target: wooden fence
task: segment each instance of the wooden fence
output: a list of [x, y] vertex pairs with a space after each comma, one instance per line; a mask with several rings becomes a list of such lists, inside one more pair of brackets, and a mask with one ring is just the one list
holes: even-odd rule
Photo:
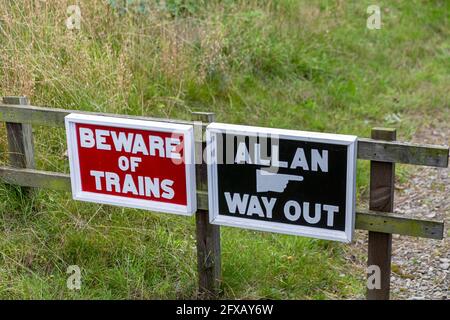
[[[32, 125], [56, 127], [64, 127], [64, 117], [73, 112], [87, 114], [96, 114], [127, 118], [151, 120], [194, 125], [197, 171], [197, 195], [198, 209], [196, 215], [196, 230], [198, 265], [199, 298], [215, 298], [219, 296], [221, 275], [220, 238], [220, 226], [209, 224], [208, 209], [206, 164], [202, 162], [203, 149], [205, 145], [204, 132], [207, 125], [214, 121], [214, 113], [192, 113], [192, 121], [105, 114], [31, 106], [26, 97], [4, 97], [0, 105], [0, 121], [6, 123], [9, 157], [9, 166], [0, 166], [0, 179], [6, 183], [21, 186], [24, 192], [28, 192], [29, 188], [44, 188], [71, 192], [70, 178], [68, 174], [36, 170], [34, 156]], [[395, 129], [373, 128], [371, 138], [358, 138], [358, 159], [370, 160], [370, 197], [369, 210], [357, 209], [356, 216], [356, 228], [369, 231], [368, 258], [368, 265], [376, 265], [380, 267], [381, 275], [381, 289], [367, 289], [367, 299], [389, 299], [391, 264], [392, 234], [438, 239], [444, 239], [444, 223], [440, 221], [420, 220], [393, 213], [394, 191], [395, 163], [400, 163], [448, 168], [449, 147], [400, 142], [396, 141], [396, 133]]]

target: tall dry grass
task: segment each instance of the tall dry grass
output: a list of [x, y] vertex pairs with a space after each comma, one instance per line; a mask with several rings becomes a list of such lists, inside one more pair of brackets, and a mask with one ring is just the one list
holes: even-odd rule
[[166, 12], [154, 9], [144, 15], [132, 14], [120, 15], [104, 1], [80, 1], [82, 20], [80, 30], [69, 30], [66, 25], [67, 9], [74, 2], [66, 0], [22, 0], [16, 1], [0, 0], [0, 95], [26, 95], [32, 98], [33, 102], [70, 108], [87, 108], [100, 111], [129, 112], [139, 112], [135, 110], [129, 110], [129, 99], [132, 92], [139, 91], [144, 105], [156, 104], [151, 97], [143, 98], [145, 88], [138, 87], [152, 79], [159, 80], [164, 79], [166, 84], [176, 89], [183, 85], [183, 81], [204, 81], [209, 68], [213, 67], [224, 68], [220, 52], [223, 46], [223, 32], [220, 25], [208, 20], [202, 20], [191, 18], [169, 19]]
[[[173, 108], [190, 109], [189, 103], [184, 100], [186, 87], [202, 85], [216, 75], [226, 80], [232, 69], [239, 73], [253, 69], [264, 69], [268, 65], [285, 64], [282, 60], [289, 56], [290, 44], [282, 48], [276, 41], [303, 34], [308, 38], [335, 24], [336, 11], [322, 11], [317, 4], [275, 0], [265, 2], [251, 1], [238, 1], [232, 5], [223, 5], [221, 1], [212, 1], [201, 7], [196, 15], [189, 14], [175, 17], [161, 7], [155, 5], [143, 14], [131, 10], [125, 15], [114, 9], [104, 0], [75, 1], [71, 0], [0, 0], [0, 95], [27, 95], [37, 104], [123, 113], [152, 113], [161, 111], [168, 115]], [[80, 6], [82, 19], [80, 30], [69, 30], [65, 24], [68, 18], [67, 7], [75, 3]], [[271, 45], [276, 46], [274, 55]], [[338, 1], [338, 10], [343, 5]]]

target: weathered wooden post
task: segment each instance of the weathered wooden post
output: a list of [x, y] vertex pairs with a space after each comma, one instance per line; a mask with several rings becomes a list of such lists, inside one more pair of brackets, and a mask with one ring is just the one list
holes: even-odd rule
[[[6, 122], [9, 157], [9, 163], [11, 167], [22, 168], [28, 168], [33, 169], [35, 168], [34, 149], [33, 137], [31, 124], [27, 124], [10, 122]], [[3, 97], [3, 104], [20, 105], [29, 105], [28, 97], [16, 97], [11, 96], [7, 97]], [[27, 194], [30, 190], [30, 188], [22, 187], [22, 191]]]
[[[368, 266], [374, 265], [380, 267], [380, 289], [367, 289], [367, 300], [388, 300], [390, 296], [391, 257], [392, 245], [392, 234], [369, 231], [368, 256]], [[387, 162], [371, 161], [370, 170], [370, 202], [369, 206], [370, 210], [382, 212], [393, 212], [394, 202], [395, 163]], [[396, 130], [384, 128], [373, 128], [371, 133], [372, 139], [390, 141], [396, 140]]]
[[[197, 250], [198, 270], [199, 292], [199, 298], [204, 299], [210, 299], [217, 298], [220, 292], [221, 268], [220, 226], [209, 224], [209, 217], [207, 208], [207, 201], [202, 201], [198, 198], [199, 208], [196, 213], [196, 230]], [[203, 154], [206, 144], [204, 137], [203, 125], [213, 122], [215, 118], [215, 113], [197, 112], [192, 112], [192, 120], [199, 121], [201, 125], [194, 125], [195, 148], [196, 152], [195, 158], [196, 164], [196, 178], [197, 188], [205, 197], [207, 194], [207, 168]], [[208, 199], [203, 196], [202, 200]]]

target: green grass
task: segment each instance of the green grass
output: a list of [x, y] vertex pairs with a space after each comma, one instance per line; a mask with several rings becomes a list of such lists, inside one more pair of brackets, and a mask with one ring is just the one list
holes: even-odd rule
[[[0, 221], [2, 232], [1, 249], [2, 280], [0, 284], [1, 297], [9, 298], [194, 298], [196, 291], [196, 255], [193, 219], [175, 217], [159, 214], [151, 214], [141, 211], [73, 202], [60, 195], [41, 191], [34, 199], [32, 207], [13, 187], [3, 187], [0, 191], [1, 197], [8, 197], [0, 209], [3, 214]], [[342, 247], [337, 243], [224, 228], [222, 234], [223, 288], [225, 298], [321, 298], [351, 296], [361, 286], [351, 274], [342, 275]], [[66, 267], [77, 263], [82, 269], [82, 288], [79, 293], [66, 290]]]
[[[80, 31], [68, 31], [64, 24], [67, 1], [38, 2], [0, 0], [0, 95], [28, 95], [33, 104], [76, 109], [188, 119], [190, 111], [214, 111], [221, 122], [354, 134], [368, 137], [372, 126], [396, 127], [400, 138], [407, 139], [426, 121], [449, 110], [450, 30], [449, 25], [450, 5], [448, 1], [377, 1], [382, 10], [382, 30], [366, 29], [366, 9], [370, 1], [328, 1], [324, 0], [220, 1], [168, 1], [169, 9], [138, 13], [119, 14], [101, 1], [81, 1], [82, 27]], [[196, 259], [194, 219], [70, 201], [70, 194], [39, 190], [31, 199], [24, 198], [13, 186], [0, 185], [0, 260], [0, 298], [194, 298], [196, 294]], [[346, 262], [343, 256], [348, 247], [336, 243], [222, 227], [223, 298], [342, 298], [360, 296], [364, 293], [364, 271]], [[63, 129], [35, 128], [37, 165], [40, 169], [68, 172]], [[83, 274], [81, 291], [75, 293], [66, 288], [66, 267], [75, 264], [80, 265]], [[357, 182], [360, 197], [365, 198], [368, 182], [368, 162], [359, 161]], [[7, 158], [5, 133], [0, 135], [0, 154], [4, 164]], [[400, 179], [405, 177], [407, 169], [400, 166]]]

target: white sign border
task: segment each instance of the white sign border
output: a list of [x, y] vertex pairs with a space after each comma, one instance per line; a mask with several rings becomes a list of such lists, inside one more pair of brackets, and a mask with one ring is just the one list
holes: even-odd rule
[[[222, 225], [227, 226], [294, 235], [337, 241], [348, 243], [352, 241], [355, 226], [356, 198], [356, 170], [357, 136], [281, 129], [248, 126], [219, 123], [212, 123], [206, 127], [207, 153], [209, 220], [211, 224]], [[218, 182], [216, 156], [216, 150], [215, 150], [217, 134], [232, 134], [252, 136], [256, 136], [260, 134], [267, 136], [276, 135], [281, 139], [285, 139], [345, 145], [348, 146], [347, 151], [347, 160], [346, 211], [346, 226], [345, 231], [331, 230], [327, 229], [293, 225], [283, 223], [266, 221], [255, 220], [244, 218], [227, 216], [219, 214], [218, 201]]]
[[[192, 125], [181, 124], [142, 120], [86, 114], [72, 113], [65, 117], [65, 123], [69, 162], [72, 193], [73, 199], [82, 201], [98, 203], [131, 208], [188, 216], [192, 216], [197, 209], [194, 141], [194, 130]], [[162, 132], [172, 132], [184, 135], [184, 144], [186, 175], [187, 205], [172, 204], [149, 200], [140, 199], [82, 191], [80, 174], [77, 137], [75, 127], [76, 123], [99, 125], [114, 127], [157, 131]]]

